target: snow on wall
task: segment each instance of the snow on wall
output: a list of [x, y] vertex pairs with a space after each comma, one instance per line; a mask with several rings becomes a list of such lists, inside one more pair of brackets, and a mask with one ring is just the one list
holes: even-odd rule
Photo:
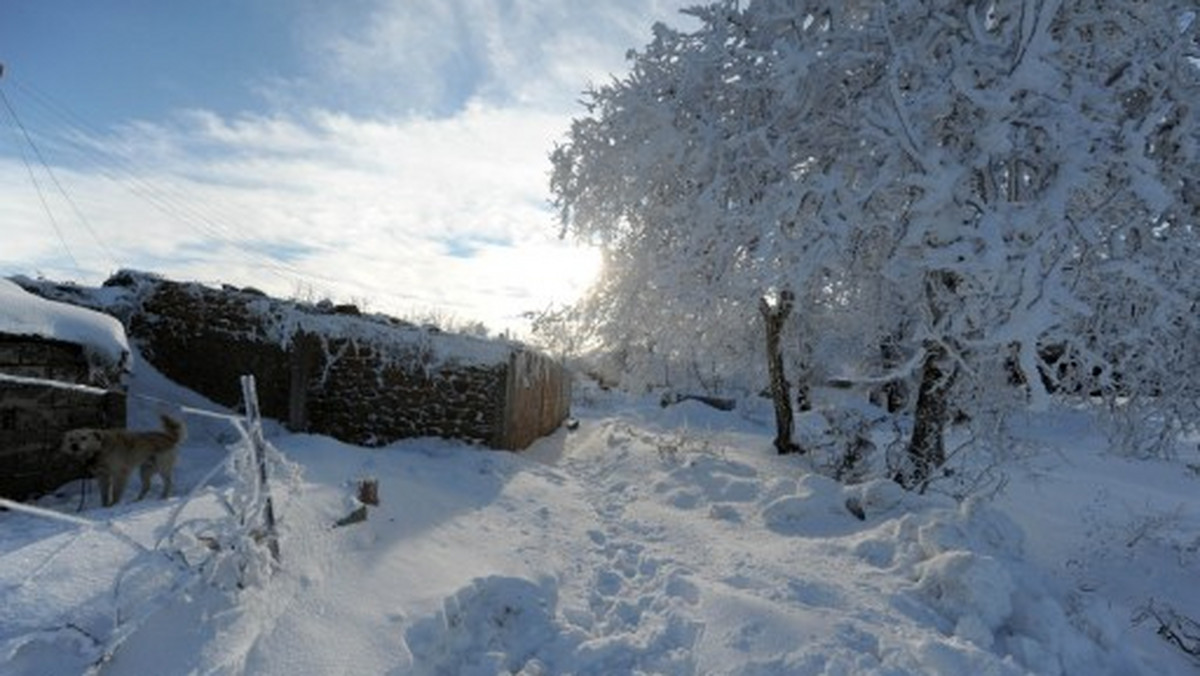
[[253, 321], [253, 328], [243, 326], [245, 337], [256, 342], [273, 344], [286, 352], [300, 336], [319, 335], [329, 343], [346, 341], [369, 345], [382, 355], [408, 361], [414, 352], [421, 353], [424, 361], [432, 368], [445, 364], [497, 365], [505, 362], [513, 348], [512, 344], [421, 327], [384, 315], [360, 313], [354, 306], [339, 306], [326, 302], [314, 304], [269, 297], [256, 290], [227, 287], [217, 290], [200, 284], [167, 281], [145, 273], [123, 271], [119, 283], [129, 286], [140, 299], [135, 305], [144, 307], [148, 299], [170, 297], [173, 303], [189, 296], [197, 304], [220, 304]]
[[252, 289], [218, 288], [169, 281], [126, 271], [107, 283], [127, 289], [123, 315], [143, 356], [169, 378], [226, 405], [235, 406], [240, 399], [239, 375], [252, 372], [256, 377], [260, 404], [265, 415], [285, 421], [293, 429], [328, 434], [353, 444], [376, 446], [409, 437], [436, 436], [474, 441], [498, 448], [517, 450], [557, 428], [569, 412], [569, 384], [563, 366], [516, 343], [445, 333], [380, 315], [364, 315], [351, 306], [301, 303], [272, 298]]
[[562, 364], [514, 342], [447, 333], [378, 314], [362, 314], [355, 306], [293, 301], [268, 297], [260, 291], [171, 281], [149, 273], [124, 270], [96, 289], [21, 278], [15, 280], [35, 295], [119, 316], [143, 357], [171, 379], [227, 406], [237, 406], [241, 399], [240, 375], [254, 373], [263, 414], [286, 422], [290, 428], [328, 434], [359, 445], [377, 446], [408, 437], [437, 436], [474, 441], [496, 448], [516, 450], [557, 429], [569, 413], [570, 381]]
[[29, 293], [12, 281], [0, 278], [0, 467], [0, 495], [17, 499], [41, 495], [87, 473], [78, 460], [58, 452], [62, 435], [66, 430], [79, 427], [121, 427], [125, 425], [125, 400], [123, 378], [129, 365], [130, 351], [124, 329], [118, 320], [100, 312], [50, 300]]
[[[113, 391], [101, 396], [83, 387], [47, 387], [35, 381], [3, 376], [0, 380], [0, 476], [0, 496], [21, 500], [49, 492], [64, 484], [88, 474], [80, 459], [59, 452], [63, 432], [78, 427], [124, 427], [126, 419], [126, 402], [123, 392]], [[0, 375], [13, 370], [12, 357], [18, 354], [20, 363], [15, 366], [21, 370], [40, 369], [54, 370], [54, 379], [85, 380], [89, 370], [75, 345], [53, 341], [19, 343], [0, 339]], [[75, 368], [75, 378], [69, 378], [67, 372]]]
[[0, 278], [0, 332], [16, 336], [30, 336], [73, 343], [83, 346], [90, 359], [95, 359], [110, 365], [121, 365], [128, 357], [130, 352], [124, 329], [118, 320], [110, 316], [87, 309], [44, 299], [29, 293], [10, 280]]

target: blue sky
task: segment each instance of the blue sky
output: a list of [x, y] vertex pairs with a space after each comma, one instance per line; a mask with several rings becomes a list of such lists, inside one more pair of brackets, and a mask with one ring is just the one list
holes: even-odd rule
[[99, 3], [80, 0], [11, 0], [0, 5], [0, 55], [12, 75], [34, 83], [100, 125], [107, 126], [136, 118], [157, 119], [181, 108], [205, 108], [225, 115], [263, 107], [262, 84], [302, 73], [307, 53], [295, 25], [303, 0], [292, 3], [279, 0], [206, 0], [202, 2], [159, 2], [152, 0], [113, 0]]
[[0, 3], [0, 59], [7, 67], [0, 86], [25, 128], [0, 109], [0, 223], [8, 241], [0, 249], [0, 272], [96, 283], [121, 266], [148, 269], [176, 278], [254, 285], [274, 293], [360, 302], [370, 310], [482, 320], [494, 328], [520, 328], [519, 314], [575, 297], [595, 274], [595, 254], [560, 241], [547, 200], [548, 152], [565, 133], [585, 85], [625, 71], [624, 53], [648, 42], [654, 21], [686, 26], [685, 0], [394, 0], [208, 0], [178, 3], [161, 0], [5, 0]]

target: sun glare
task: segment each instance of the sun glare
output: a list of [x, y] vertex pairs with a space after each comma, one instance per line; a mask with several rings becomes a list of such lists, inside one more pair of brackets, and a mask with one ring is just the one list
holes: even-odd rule
[[569, 303], [578, 299], [595, 281], [601, 269], [601, 254], [594, 248], [556, 242], [532, 250], [528, 269], [531, 285], [548, 305]]

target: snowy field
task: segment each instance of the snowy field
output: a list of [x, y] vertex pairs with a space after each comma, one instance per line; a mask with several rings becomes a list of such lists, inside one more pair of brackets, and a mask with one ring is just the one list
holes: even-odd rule
[[[99, 508], [91, 490], [80, 513], [78, 483], [40, 505], [111, 525], [90, 530], [22, 513], [0, 511], [0, 673], [22, 675], [86, 673], [110, 648], [112, 655], [93, 671], [113, 676], [152, 674], [801, 674], [1189, 674], [1198, 667], [1160, 637], [1148, 607], [1200, 617], [1200, 594], [1195, 585], [1200, 529], [1199, 477], [1186, 464], [1114, 458], [1086, 414], [1060, 411], [1025, 420], [1023, 445], [1041, 451], [1003, 468], [1008, 482], [995, 497], [961, 504], [941, 495], [914, 496], [883, 480], [845, 487], [810, 470], [811, 459], [773, 454], [769, 408], [720, 412], [693, 401], [662, 409], [653, 401], [586, 389], [576, 399], [577, 430], [561, 430], [521, 454], [493, 452], [443, 440], [414, 440], [379, 449], [349, 447], [328, 438], [269, 430], [270, 441], [285, 455], [271, 488], [280, 517], [282, 565], [270, 579], [239, 591], [230, 576], [210, 567], [193, 576], [186, 544], [174, 541], [158, 553], [141, 548], [164, 534], [180, 497]], [[232, 425], [191, 415], [176, 486], [194, 497], [172, 524], [217, 522], [234, 483], [224, 471], [197, 486], [238, 438]], [[181, 405], [216, 408], [138, 363], [131, 391]], [[364, 477], [378, 478], [380, 501], [363, 523], [331, 528], [355, 507], [355, 485]], [[133, 426], [153, 426], [160, 405], [135, 398]]]

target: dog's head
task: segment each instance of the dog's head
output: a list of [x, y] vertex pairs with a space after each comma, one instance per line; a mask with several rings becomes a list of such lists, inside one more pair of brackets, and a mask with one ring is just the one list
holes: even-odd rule
[[61, 451], [65, 454], [80, 458], [90, 458], [98, 454], [102, 449], [103, 440], [99, 430], [84, 428], [67, 431], [64, 435], [61, 447]]

